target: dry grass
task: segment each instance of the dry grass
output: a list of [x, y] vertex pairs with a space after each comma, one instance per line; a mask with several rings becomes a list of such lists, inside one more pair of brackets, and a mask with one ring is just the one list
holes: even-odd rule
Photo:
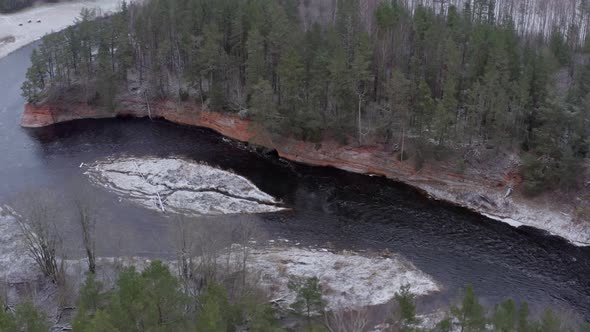
[[288, 272], [288, 267], [285, 263], [281, 262], [277, 267], [278, 272], [281, 277], [286, 277]]
[[339, 270], [348, 265], [346, 262], [342, 261], [338, 261], [334, 263], [333, 268], [335, 270]]

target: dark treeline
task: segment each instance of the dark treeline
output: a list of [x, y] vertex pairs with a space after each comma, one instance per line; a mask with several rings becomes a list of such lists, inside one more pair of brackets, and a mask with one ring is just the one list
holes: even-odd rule
[[34, 1], [32, 0], [1, 0], [0, 3], [0, 12], [5, 13], [19, 10], [32, 5]]
[[[324, 332], [369, 331], [372, 327], [365, 310], [361, 308], [351, 309], [327, 310], [319, 280], [314, 277], [291, 283], [296, 295], [291, 311], [274, 307], [254, 293], [245, 293], [235, 298], [222, 283], [210, 282], [197, 294], [184, 291], [183, 283], [171, 273], [168, 267], [156, 260], [139, 273], [134, 267], [122, 269], [113, 288], [108, 289], [90, 273], [80, 290], [75, 313], [70, 330], [77, 332], [116, 332], [171, 331], [223, 332], [244, 331], [266, 332], [297, 331]], [[531, 318], [527, 303], [518, 304], [512, 300], [507, 300], [489, 309], [482, 305], [471, 286], [466, 287], [456, 305], [429, 323], [432, 328], [420, 327], [424, 322], [416, 313], [415, 296], [408, 291], [409, 286], [404, 286], [395, 296], [395, 305], [393, 311], [381, 320], [386, 331], [445, 332], [457, 331], [476, 332], [564, 332], [587, 331], [588, 325], [579, 325], [570, 318], [564, 319], [550, 309], [545, 310], [537, 320]], [[49, 332], [51, 327], [48, 317], [29, 302], [24, 302], [9, 310], [3, 304], [0, 308], [0, 332]], [[289, 327], [284, 327], [286, 321]]]
[[[300, 14], [314, 2], [251, 0], [152, 0], [142, 6], [124, 5], [121, 13], [95, 22], [94, 12], [84, 11], [77, 26], [47, 37], [32, 57], [33, 63], [22, 89], [30, 102], [56, 96], [77, 95], [84, 101], [113, 109], [117, 107], [119, 97], [133, 91], [151, 99], [167, 98], [206, 104], [210, 109], [237, 112], [251, 117], [274, 133], [317, 142], [328, 134], [346, 144], [383, 144], [400, 153], [401, 159], [412, 158], [418, 167], [431, 153], [436, 156], [447, 148], [522, 151], [526, 191], [532, 194], [548, 189], [576, 187], [582, 159], [588, 154], [588, 139], [590, 94], [590, 40], [580, 42], [575, 21], [568, 29], [555, 25], [548, 39], [542, 33], [519, 34], [508, 10], [498, 9], [494, 0], [477, 0], [460, 6], [446, 5], [443, 15], [433, 6], [416, 5], [409, 9], [395, 1], [379, 4], [371, 13], [370, 25], [360, 0], [338, 0], [329, 20], [306, 26]], [[503, 12], [501, 21], [494, 13]], [[512, 1], [502, 1], [507, 7]]]
[[[484, 8], [489, 7], [497, 21], [512, 20], [519, 35], [526, 35], [530, 33], [538, 33], [548, 39], [555, 28], [563, 33], [570, 35], [570, 41], [573, 37], [582, 43], [590, 30], [590, 2], [583, 0], [498, 0], [483, 2], [484, 6], [479, 6], [483, 1], [475, 0], [398, 0], [397, 2], [412, 10], [419, 6], [430, 7], [438, 13], [447, 13], [450, 7], [463, 8], [468, 1], [472, 7]], [[377, 0], [368, 0], [361, 2], [369, 11], [383, 1]], [[314, 3], [325, 3], [325, 1], [318, 0]]]
[[[0, 13], [7, 13], [17, 11], [23, 9], [32, 5], [37, 2], [41, 2], [43, 1], [29, 0], [0, 0]], [[60, 0], [42, 0], [45, 2], [57, 2]]]

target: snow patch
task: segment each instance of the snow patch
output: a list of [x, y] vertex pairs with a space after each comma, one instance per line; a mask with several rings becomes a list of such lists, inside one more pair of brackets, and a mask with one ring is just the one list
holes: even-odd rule
[[502, 222], [518, 228], [518, 227], [526, 225], [523, 223], [518, 221], [511, 218], [506, 218], [500, 217], [485, 213], [482, 214], [488, 218]]
[[[542, 230], [565, 239], [575, 246], [590, 246], [590, 227], [586, 224], [574, 221], [571, 213], [556, 212], [549, 207], [540, 206], [532, 207], [527, 202], [523, 202], [512, 197], [504, 198], [504, 195], [499, 192], [494, 192], [487, 190], [474, 190], [468, 195], [461, 192], [457, 193], [423, 184], [417, 184], [417, 186], [427, 192], [434, 199], [452, 202], [482, 214], [487, 217], [510, 225], [514, 227], [526, 226]], [[483, 202], [478, 197], [485, 197], [488, 202]]]
[[35, 280], [41, 273], [34, 261], [27, 253], [27, 248], [23, 234], [15, 218], [10, 215], [7, 210], [0, 208], [0, 248], [2, 249], [0, 252], [0, 281], [4, 282], [13, 283], [21, 282], [25, 280]]
[[271, 196], [258, 189], [254, 184], [242, 176], [206, 165], [176, 158], [124, 158], [100, 161], [90, 165], [85, 173], [89, 176], [92, 182], [148, 208], [197, 215], [215, 215], [245, 213], [261, 213], [281, 211], [285, 209], [280, 203]]
[[[392, 300], [401, 287], [407, 284], [411, 286], [411, 292], [420, 296], [441, 290], [433, 278], [419, 270], [412, 264], [398, 256], [392, 256], [391, 258], [362, 256], [351, 252], [336, 253], [328, 251], [291, 247], [287, 248], [271, 248], [251, 250], [247, 257], [247, 268], [259, 275], [261, 286], [266, 287], [275, 298], [281, 299], [288, 303], [294, 302], [296, 294], [288, 289], [288, 282], [293, 278], [302, 278], [317, 277], [320, 281], [323, 288], [324, 296], [330, 309], [359, 307], [386, 303]], [[239, 261], [241, 258], [238, 253], [234, 258]]]
[[[74, 24], [76, 19], [83, 8], [98, 8], [104, 15], [119, 10], [121, 0], [76, 0], [74, 1], [65, 1], [58, 3], [48, 3], [35, 7], [30, 8], [14, 13], [0, 15], [0, 41], [4, 38], [10, 38], [11, 42], [4, 43], [0, 43], [0, 58], [50, 33], [60, 31]], [[27, 22], [31, 19], [31, 23]]]

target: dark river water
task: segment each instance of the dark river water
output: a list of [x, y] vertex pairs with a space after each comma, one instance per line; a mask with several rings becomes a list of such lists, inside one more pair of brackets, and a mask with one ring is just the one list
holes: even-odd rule
[[565, 241], [530, 229], [517, 229], [456, 207], [426, 199], [410, 187], [379, 178], [353, 174], [328, 168], [315, 168], [263, 157], [221, 137], [210, 130], [184, 127], [160, 121], [111, 119], [75, 121], [39, 130], [20, 129], [19, 122], [24, 102], [19, 93], [33, 46], [28, 46], [0, 60], [0, 203], [9, 202], [22, 193], [35, 188], [51, 189], [57, 196], [66, 194], [71, 183], [90, 187], [100, 215], [99, 253], [103, 255], [126, 255], [165, 256], [172, 252], [167, 236], [169, 221], [163, 215], [120, 200], [114, 195], [89, 185], [80, 164], [114, 156], [181, 156], [231, 170], [250, 179], [263, 190], [284, 201], [292, 211], [269, 215], [219, 217], [215, 222], [247, 222], [255, 224], [270, 239], [284, 238], [307, 245], [329, 246], [359, 250], [388, 250], [403, 255], [420, 269], [434, 277], [444, 288], [441, 294], [431, 297], [433, 303], [447, 302], [455, 297], [462, 286], [471, 283], [487, 305], [509, 297], [528, 301], [536, 309], [548, 306], [569, 310], [590, 320], [590, 249], [572, 246]]

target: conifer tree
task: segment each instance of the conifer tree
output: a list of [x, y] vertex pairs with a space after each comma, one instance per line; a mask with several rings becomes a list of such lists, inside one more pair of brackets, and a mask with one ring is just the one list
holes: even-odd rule
[[289, 283], [289, 289], [296, 293], [296, 301], [290, 306], [298, 312], [306, 317], [308, 321], [308, 327], [312, 327], [312, 315], [318, 313], [322, 313], [325, 308], [326, 304], [325, 300], [322, 297], [322, 290], [318, 277], [311, 277], [302, 281], [292, 280]]
[[473, 286], [469, 285], [465, 287], [462, 301], [460, 307], [452, 307], [451, 312], [457, 321], [457, 325], [462, 331], [469, 332], [484, 331], [486, 323], [486, 321], [484, 309], [477, 298], [474, 291]]
[[212, 284], [207, 287], [204, 294], [200, 298], [200, 308], [197, 319], [197, 331], [223, 332], [227, 331], [227, 311], [229, 306], [225, 290], [220, 285]]

